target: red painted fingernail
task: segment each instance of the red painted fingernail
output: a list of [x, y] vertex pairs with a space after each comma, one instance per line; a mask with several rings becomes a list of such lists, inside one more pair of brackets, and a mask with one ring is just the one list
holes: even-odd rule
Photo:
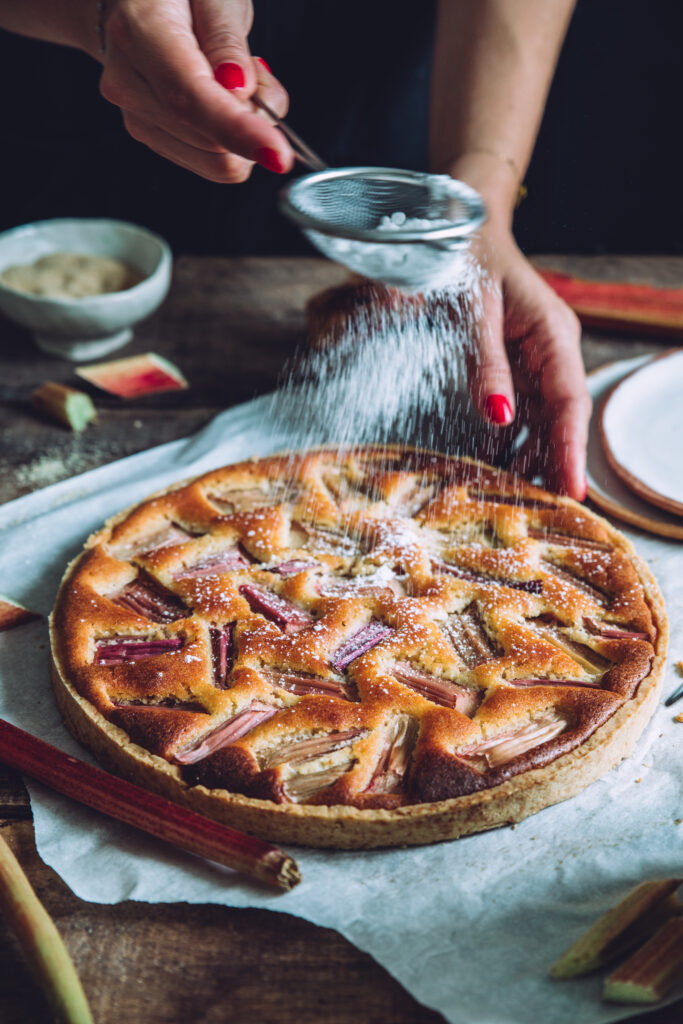
[[490, 420], [499, 425], [507, 425], [511, 423], [513, 419], [513, 415], [509, 401], [504, 395], [497, 394], [487, 395], [485, 406], [486, 415]]
[[246, 81], [244, 72], [242, 68], [238, 63], [232, 62], [224, 62], [217, 67], [214, 72], [215, 79], [225, 88], [229, 90], [239, 89], [244, 87]]
[[263, 58], [259, 57], [257, 59], [266, 70], [271, 74], [272, 74], [272, 70], [268, 64]]
[[255, 155], [255, 161], [268, 170], [275, 173], [284, 174], [286, 169], [279, 154], [276, 150], [265, 147], [258, 149]]

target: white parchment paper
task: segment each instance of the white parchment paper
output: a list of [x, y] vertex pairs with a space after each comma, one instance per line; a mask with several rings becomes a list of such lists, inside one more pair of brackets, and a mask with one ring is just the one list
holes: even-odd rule
[[[603, 912], [642, 879], [680, 875], [683, 865], [681, 787], [683, 779], [683, 725], [674, 723], [671, 709], [659, 708], [631, 758], [574, 799], [544, 811], [515, 827], [424, 848], [358, 853], [292, 849], [303, 871], [303, 881], [291, 894], [275, 895], [228, 871], [185, 854], [92, 812], [33, 783], [29, 783], [39, 854], [82, 899], [106, 904], [128, 899], [152, 902], [216, 903], [289, 912], [338, 931], [377, 960], [419, 1000], [458, 1024], [595, 1024], [623, 1019], [643, 1010], [600, 1003], [601, 978], [561, 983], [549, 981], [546, 970], [556, 957]], [[264, 454], [286, 445], [287, 438], [271, 436], [266, 397], [225, 412], [196, 437], [143, 452], [0, 507], [0, 591], [47, 615], [65, 565], [79, 550], [86, 536], [115, 511], [176, 480], [254, 454]], [[45, 621], [0, 634], [0, 717], [77, 756], [91, 760], [64, 729], [54, 703], [48, 675], [48, 641]], [[678, 685], [673, 664], [683, 656], [683, 547], [635, 534], [636, 550], [648, 561], [663, 588], [669, 611], [672, 641], [664, 694]]]

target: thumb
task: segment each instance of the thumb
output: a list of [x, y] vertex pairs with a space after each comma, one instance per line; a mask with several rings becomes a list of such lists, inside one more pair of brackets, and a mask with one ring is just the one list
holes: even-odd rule
[[256, 89], [256, 74], [247, 41], [253, 18], [251, 3], [246, 0], [198, 0], [193, 5], [194, 30], [200, 47], [214, 70], [214, 76], [219, 83], [238, 97], [248, 98]]

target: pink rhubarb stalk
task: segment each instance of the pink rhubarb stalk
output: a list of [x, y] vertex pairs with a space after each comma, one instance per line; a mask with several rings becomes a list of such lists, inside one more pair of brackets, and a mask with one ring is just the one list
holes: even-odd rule
[[399, 662], [394, 666], [393, 673], [398, 682], [421, 694], [429, 700], [441, 706], [453, 708], [469, 717], [473, 716], [483, 698], [483, 692], [471, 690], [447, 679], [439, 677], [417, 670], [407, 662]]
[[263, 615], [272, 621], [286, 634], [294, 633], [308, 626], [313, 620], [309, 613], [299, 608], [291, 602], [275, 594], [263, 586], [249, 583], [241, 585], [239, 589], [240, 594], [247, 600], [251, 609]]
[[401, 788], [409, 767], [418, 731], [417, 721], [407, 715], [401, 715], [392, 724], [386, 734], [374, 773], [365, 791], [371, 793], [393, 793]]
[[362, 655], [366, 653], [394, 632], [393, 628], [377, 620], [372, 620], [369, 624], [361, 629], [351, 636], [339, 647], [330, 660], [331, 665], [339, 672], [344, 672], [348, 665]]
[[503, 586], [528, 592], [534, 594], [541, 594], [543, 587], [542, 579], [528, 580], [518, 580], [507, 578], [500, 578], [489, 576], [464, 569], [449, 563], [435, 562], [432, 566], [436, 572], [447, 573], [465, 581], [488, 586]]
[[215, 729], [190, 744], [180, 748], [174, 755], [175, 761], [183, 765], [195, 764], [221, 749], [234, 743], [262, 723], [268, 720], [282, 709], [254, 700], [249, 706]]
[[553, 546], [572, 547], [580, 547], [603, 551], [611, 551], [612, 547], [609, 543], [594, 540], [580, 536], [555, 532], [549, 532], [539, 528], [529, 527], [527, 531], [527, 535], [532, 538]]
[[351, 745], [363, 734], [363, 730], [357, 729], [338, 732], [333, 732], [322, 735], [287, 742], [272, 750], [264, 757], [262, 766], [265, 770], [284, 764], [295, 766], [326, 756], [338, 750]]
[[496, 768], [558, 736], [567, 727], [567, 720], [556, 711], [548, 711], [513, 731], [496, 736], [468, 749], [457, 752], [458, 756], [467, 759], [484, 759], [489, 768]]
[[180, 637], [149, 639], [143, 637], [117, 636], [96, 641], [95, 663], [99, 665], [114, 665], [141, 660], [160, 655], [174, 653], [182, 649], [185, 641]]
[[163, 623], [175, 621], [188, 616], [188, 609], [180, 599], [151, 580], [144, 580], [139, 577], [126, 585], [113, 599], [116, 604], [154, 622]]
[[263, 674], [267, 680], [273, 687], [282, 689], [300, 696], [308, 694], [319, 694], [331, 696], [346, 700], [350, 699], [347, 687], [344, 681], [302, 673], [273, 670], [265, 670]]
[[630, 639], [645, 640], [649, 639], [648, 634], [644, 632], [632, 631], [625, 630], [619, 626], [612, 626], [598, 621], [586, 615], [583, 620], [584, 624], [589, 631], [596, 635], [606, 639]]
[[226, 550], [202, 559], [178, 571], [174, 576], [174, 580], [180, 580], [205, 577], [230, 572], [241, 571], [250, 567], [251, 563], [239, 546], [235, 545]]
[[296, 575], [301, 572], [318, 567], [319, 563], [311, 561], [307, 561], [302, 559], [291, 559], [276, 565], [267, 567], [269, 571], [274, 572], [285, 578]]
[[209, 631], [212, 656], [212, 661], [214, 685], [219, 689], [227, 689], [228, 679], [234, 663], [234, 623], [219, 628], [211, 627]]

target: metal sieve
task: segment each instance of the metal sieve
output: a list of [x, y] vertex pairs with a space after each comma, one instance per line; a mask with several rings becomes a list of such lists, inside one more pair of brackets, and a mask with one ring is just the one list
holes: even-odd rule
[[[453, 279], [475, 233], [486, 218], [486, 208], [479, 194], [467, 185], [448, 176], [378, 167], [366, 166], [319, 171], [289, 182], [280, 193], [279, 209], [298, 225], [313, 244], [326, 256], [362, 275], [411, 291], [442, 285]], [[392, 222], [386, 227], [380, 227], [384, 217]], [[405, 215], [406, 225], [401, 224], [399, 215]], [[424, 223], [410, 224], [417, 219]]]

